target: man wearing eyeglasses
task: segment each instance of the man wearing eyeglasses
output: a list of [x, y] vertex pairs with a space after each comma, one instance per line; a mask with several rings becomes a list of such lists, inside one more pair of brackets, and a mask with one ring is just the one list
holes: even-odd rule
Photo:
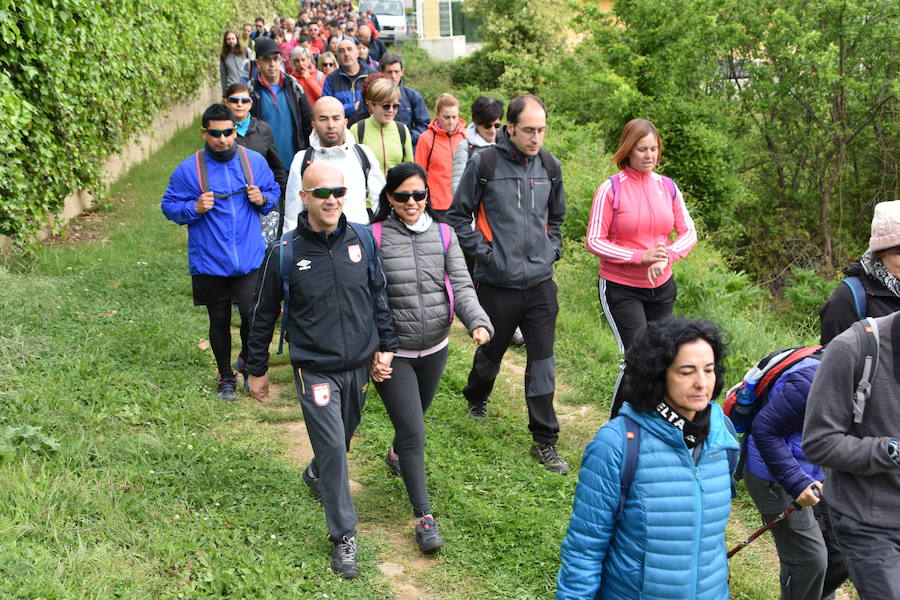
[[472, 156], [462, 174], [448, 217], [468, 258], [475, 263], [473, 273], [479, 300], [496, 330], [491, 341], [477, 349], [464, 393], [471, 417], [482, 418], [487, 415], [487, 401], [500, 368], [500, 363], [516, 328], [520, 327], [525, 340], [527, 360], [524, 384], [530, 431], [534, 441], [530, 453], [551, 472], [565, 474], [570, 469], [555, 449], [560, 427], [553, 407], [555, 388], [555, 363], [553, 350], [558, 309], [556, 287], [553, 281], [553, 264], [560, 256], [561, 236], [560, 229], [565, 213], [565, 194], [558, 160], [542, 148], [547, 118], [545, 105], [536, 95], [514, 97], [508, 106], [507, 124], [493, 145]]
[[337, 98], [326, 96], [319, 99], [313, 106], [313, 132], [310, 137], [310, 147], [295, 157], [287, 181], [285, 209], [284, 230], [289, 231], [297, 226], [297, 217], [302, 207], [300, 196], [303, 173], [313, 162], [324, 162], [336, 166], [343, 174], [347, 192], [343, 202], [343, 212], [349, 221], [364, 224], [369, 223], [368, 200], [377, 201], [386, 180], [370, 147], [357, 143], [352, 134], [347, 132], [344, 107]]
[[421, 94], [415, 90], [406, 86], [402, 82], [404, 71], [404, 65], [402, 57], [398, 54], [393, 52], [386, 52], [380, 60], [380, 71], [400, 88], [400, 108], [397, 113], [396, 119], [406, 124], [411, 133], [413, 148], [415, 149], [419, 136], [426, 131], [430, 122], [429, 111]]
[[345, 37], [338, 43], [338, 60], [340, 64], [339, 69], [328, 74], [323, 85], [323, 96], [333, 96], [339, 99], [344, 106], [345, 114], [352, 115], [359, 109], [362, 96], [362, 85], [366, 77], [375, 71], [359, 62], [359, 51], [353, 38]]
[[209, 317], [209, 339], [218, 369], [217, 397], [227, 400], [236, 400], [236, 377], [232, 369], [230, 324], [233, 304], [238, 306], [241, 317], [241, 356], [247, 356], [247, 336], [251, 303], [265, 249], [260, 229], [260, 215], [266, 215], [277, 206], [281, 190], [264, 157], [259, 153], [236, 145], [235, 117], [224, 104], [213, 104], [203, 113], [201, 131], [205, 144], [204, 149], [183, 161], [173, 173], [161, 202], [163, 214], [175, 223], [188, 226], [188, 259], [193, 291], [194, 304], [206, 306]]
[[282, 59], [276, 42], [270, 38], [260, 38], [256, 42], [256, 63], [259, 73], [255, 80], [251, 81], [253, 102], [250, 115], [268, 123], [272, 131], [276, 148], [285, 169], [289, 169], [294, 156], [297, 152], [306, 148], [312, 128], [312, 112], [311, 105], [300, 83], [293, 77], [282, 71]]
[[[272, 245], [265, 258], [252, 317], [247, 364], [251, 394], [263, 403], [268, 395], [268, 350], [284, 296], [283, 269], [289, 268], [288, 299], [285, 305], [283, 321], [302, 412], [315, 457], [302, 474], [314, 497], [323, 504], [330, 539], [333, 545], [331, 570], [347, 579], [360, 575], [356, 562], [356, 515], [351, 498], [346, 454], [363, 410], [370, 367], [375, 377], [390, 378], [392, 357], [399, 344], [388, 304], [380, 254], [367, 228], [349, 224], [342, 212], [346, 189], [341, 171], [331, 163], [315, 162], [305, 170], [301, 195], [305, 209], [299, 216], [290, 244]], [[282, 264], [282, 252], [291, 252]]]

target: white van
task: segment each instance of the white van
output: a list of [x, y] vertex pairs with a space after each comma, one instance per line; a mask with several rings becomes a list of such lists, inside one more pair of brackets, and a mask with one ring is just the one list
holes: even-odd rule
[[364, 12], [369, 8], [374, 9], [381, 29], [380, 38], [386, 45], [400, 41], [405, 41], [409, 36], [406, 14], [402, 0], [359, 0], [359, 12]]

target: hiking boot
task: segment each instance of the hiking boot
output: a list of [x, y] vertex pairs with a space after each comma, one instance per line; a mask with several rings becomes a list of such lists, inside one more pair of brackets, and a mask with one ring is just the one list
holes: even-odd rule
[[246, 369], [246, 363], [244, 358], [239, 355], [233, 364], [234, 370], [239, 373], [243, 376], [243, 387], [245, 391], [249, 392], [250, 390], [248, 380], [249, 374]]
[[314, 498], [318, 503], [322, 504], [322, 498], [319, 477], [312, 474], [311, 467], [311, 463], [303, 470], [303, 480], [309, 488]]
[[435, 552], [445, 545], [443, 540], [438, 532], [437, 526], [431, 514], [422, 517], [417, 523], [415, 529], [415, 535], [420, 551], [427, 554]]
[[344, 536], [340, 542], [335, 543], [332, 554], [332, 560], [331, 567], [332, 571], [346, 579], [351, 579], [359, 576], [359, 570], [356, 562], [357, 546], [355, 541], [355, 537], [350, 537]]
[[221, 374], [217, 375], [216, 381], [217, 385], [217, 398], [230, 401], [236, 401], [236, 376], [232, 373], [223, 377]]
[[554, 444], [542, 443], [536, 443], [531, 446], [531, 455], [542, 464], [550, 471], [555, 473], [564, 474], [569, 473], [569, 466], [558, 454]]
[[392, 474], [398, 477], [402, 476], [399, 458], [394, 452], [392, 445], [388, 450], [385, 459], [386, 464], [391, 470]]
[[487, 417], [487, 402], [469, 402], [468, 415], [471, 417], [478, 419], [482, 419]]
[[525, 340], [520, 328], [517, 327], [511, 339], [511, 343], [516, 346], [521, 346], [525, 345]]

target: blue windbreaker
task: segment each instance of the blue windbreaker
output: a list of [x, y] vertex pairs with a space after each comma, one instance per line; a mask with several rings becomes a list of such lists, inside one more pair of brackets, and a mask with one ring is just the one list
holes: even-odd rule
[[[259, 187], [267, 203], [257, 207], [249, 201], [246, 193], [238, 193], [225, 198], [217, 198], [212, 209], [204, 214], [198, 214], [195, 210], [196, 199], [202, 194], [195, 156], [188, 157], [174, 170], [161, 202], [162, 211], [168, 219], [180, 225], [188, 225], [188, 259], [190, 275], [242, 276], [260, 267], [265, 251], [265, 244], [261, 233], [259, 215], [267, 214], [276, 207], [280, 196], [280, 189], [264, 157], [253, 150], [246, 149], [255, 185]], [[246, 187], [246, 184], [238, 153], [226, 164], [206, 156], [209, 185], [212, 191], [218, 194], [227, 194]]]
[[602, 427], [587, 447], [583, 457], [571, 520], [561, 550], [562, 565], [557, 578], [557, 600], [591, 599], [614, 600], [728, 600], [728, 572], [724, 532], [731, 508], [730, 472], [726, 449], [737, 449], [738, 443], [726, 428], [722, 409], [716, 403], [711, 404], [710, 429], [696, 466], [680, 431], [654, 414], [637, 413], [626, 402], [620, 410], [641, 426], [640, 451], [634, 479], [621, 521], [616, 522], [625, 442], [624, 418], [618, 417]]

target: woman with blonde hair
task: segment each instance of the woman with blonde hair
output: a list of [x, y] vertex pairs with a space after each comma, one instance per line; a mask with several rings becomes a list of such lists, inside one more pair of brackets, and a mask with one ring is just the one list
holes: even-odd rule
[[[696, 230], [680, 191], [672, 180], [654, 172], [662, 153], [662, 141], [654, 124], [644, 119], [633, 119], [624, 126], [613, 160], [621, 170], [600, 185], [594, 195], [586, 237], [586, 250], [600, 257], [599, 268], [598, 293], [603, 310], [623, 355], [649, 323], [671, 317], [676, 295], [676, 288], [671, 269], [673, 263], [687, 255], [696, 243]], [[611, 414], [615, 416], [622, 401], [618, 391], [622, 377], [620, 372]], [[672, 240], [673, 228], [677, 236]]]
[[329, 50], [318, 55], [317, 64], [318, 69], [326, 76], [338, 68], [336, 56]]
[[382, 172], [386, 174], [391, 167], [410, 160], [413, 156], [411, 134], [405, 124], [394, 120], [400, 105], [400, 88], [387, 78], [382, 76], [368, 82], [364, 99], [367, 108], [371, 116], [354, 124], [351, 128], [357, 142], [366, 145], [374, 152]]
[[441, 221], [452, 204], [453, 194], [451, 184], [454, 154], [458, 145], [465, 140], [465, 121], [459, 117], [459, 102], [453, 95], [445, 93], [436, 98], [435, 117], [418, 140], [415, 159], [417, 163], [424, 167], [428, 175], [428, 182], [432, 196], [431, 201], [433, 210]]

